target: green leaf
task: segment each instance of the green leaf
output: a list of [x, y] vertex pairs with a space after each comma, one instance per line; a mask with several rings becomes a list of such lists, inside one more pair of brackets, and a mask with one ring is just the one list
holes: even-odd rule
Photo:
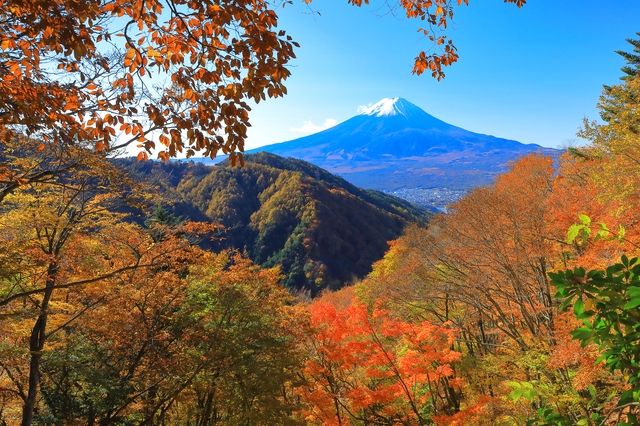
[[634, 309], [640, 306], [640, 287], [629, 287], [628, 292], [628, 293], [630, 297], [629, 301], [623, 306], [623, 309], [630, 310], [630, 309]]
[[626, 234], [626, 230], [624, 226], [620, 225], [619, 227], [618, 234], [617, 236], [619, 240], [624, 240]]
[[593, 334], [593, 330], [589, 328], [585, 327], [581, 327], [576, 329], [571, 333], [573, 337], [579, 340], [584, 344], [592, 338]]
[[595, 399], [597, 395], [595, 387], [593, 384], [590, 384], [587, 388], [588, 391], [592, 399]]
[[580, 297], [574, 304], [573, 309], [576, 316], [576, 317], [581, 318], [581, 317], [584, 312], [584, 301]]
[[580, 221], [583, 225], [588, 226], [591, 224], [591, 219], [588, 215], [584, 214], [579, 214], [578, 216]]
[[601, 223], [599, 224], [600, 228], [596, 235], [596, 240], [599, 239], [606, 239], [610, 236], [610, 232], [608, 228], [605, 223]]
[[629, 403], [634, 402], [634, 394], [633, 390], [629, 390], [622, 393], [618, 401], [618, 406], [624, 405]]
[[521, 384], [519, 382], [513, 381], [507, 381], [506, 384], [513, 389], [519, 389], [521, 388]]
[[567, 232], [566, 242], [569, 244], [573, 244], [576, 238], [579, 234], [581, 229], [581, 225], [572, 224], [569, 228]]

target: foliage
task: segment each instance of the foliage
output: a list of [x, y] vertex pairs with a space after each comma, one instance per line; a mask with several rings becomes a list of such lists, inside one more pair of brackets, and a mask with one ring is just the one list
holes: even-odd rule
[[311, 424], [344, 424], [378, 422], [385, 424], [426, 424], [432, 421], [447, 423], [450, 415], [460, 415], [460, 403], [463, 381], [455, 377], [454, 365], [462, 354], [450, 349], [456, 334], [454, 329], [426, 323], [409, 323], [392, 317], [388, 311], [375, 307], [370, 313], [365, 306], [356, 302], [343, 310], [321, 301], [310, 306], [312, 332], [306, 344], [310, 355], [304, 367], [305, 384], [300, 390], [303, 401], [305, 420]]
[[282, 390], [295, 382], [293, 374], [298, 358], [293, 324], [299, 322], [275, 270], [260, 270], [246, 260], [226, 252], [215, 256], [198, 248], [199, 236], [217, 231], [216, 225], [181, 220], [163, 208], [156, 208], [141, 227], [123, 207], [131, 202], [138, 212], [138, 197], [126, 197], [135, 188], [121, 169], [88, 152], [69, 176], [59, 175], [55, 184], [33, 182], [28, 190], [23, 187], [8, 194], [0, 210], [0, 381], [0, 422], [8, 424], [61, 424], [86, 423], [117, 424], [200, 421], [202, 425], [221, 421], [261, 424], [292, 417], [295, 405]]
[[[583, 151], [587, 155], [602, 158], [593, 174], [602, 196], [606, 196], [610, 200], [619, 204], [622, 198], [628, 198], [629, 202], [637, 197], [635, 190], [640, 182], [637, 171], [638, 162], [637, 153], [637, 148], [640, 143], [640, 113], [637, 106], [640, 101], [640, 76], [634, 76], [624, 80], [622, 84], [610, 87], [605, 91], [600, 100], [599, 107], [602, 117], [606, 120], [604, 124], [585, 121], [580, 136], [592, 142], [592, 147]], [[624, 204], [619, 207], [624, 209]]]
[[[626, 75], [622, 78], [632, 78], [636, 76], [640, 73], [640, 39], [636, 38], [637, 39], [629, 39], [625, 40], [631, 45], [633, 51], [629, 52], [620, 50], [615, 52], [624, 58], [626, 65], [621, 69]], [[640, 32], [635, 34], [640, 37]]]
[[174, 268], [135, 274], [127, 285], [115, 285], [104, 290], [106, 300], [76, 322], [66, 339], [58, 343], [55, 351], [48, 352], [43, 367], [46, 408], [39, 416], [69, 423], [83, 421], [101, 423], [140, 423], [255, 424], [296, 423], [290, 414], [295, 406], [282, 391], [292, 382], [298, 356], [290, 323], [295, 321], [295, 310], [286, 306], [289, 295], [278, 285], [275, 271], [259, 270], [247, 261], [227, 253], [214, 255], [197, 251], [190, 259], [188, 275], [183, 278], [183, 272]]
[[612, 265], [605, 270], [596, 270], [586, 271], [583, 267], [550, 274], [564, 306], [573, 305], [573, 313], [583, 324], [572, 332], [573, 337], [585, 345], [592, 342], [598, 345], [603, 354], [599, 358], [610, 370], [622, 372], [631, 387], [620, 395], [618, 401], [618, 409], [623, 410], [628, 422], [637, 422], [637, 405], [640, 405], [640, 319], [640, 263], [637, 258], [623, 256], [620, 262]]
[[180, 325], [188, 330], [191, 349], [189, 354], [195, 364], [207, 362], [198, 374], [191, 389], [192, 395], [201, 405], [197, 422], [231, 424], [292, 424], [297, 423], [292, 415], [295, 403], [290, 392], [297, 380], [295, 375], [299, 367], [300, 354], [297, 347], [299, 335], [294, 328], [301, 323], [297, 310], [289, 306], [290, 296], [278, 283], [279, 277], [275, 270], [262, 270], [238, 256], [230, 257], [226, 253], [216, 256], [208, 256], [199, 271], [195, 271], [189, 285], [186, 302], [180, 308]]
[[[141, 0], [127, 1], [60, 0], [51, 2], [6, 0], [0, 3], [0, 47], [4, 65], [0, 72], [0, 109], [4, 112], [0, 127], [0, 142], [5, 143], [22, 134], [59, 145], [72, 142], [92, 145], [99, 151], [111, 150], [134, 143], [150, 152], [158, 139], [161, 147], [159, 154], [162, 159], [184, 151], [191, 156], [197, 150], [213, 157], [219, 149], [227, 153], [242, 149], [248, 124], [249, 99], [257, 101], [285, 95], [284, 80], [291, 74], [285, 65], [295, 56], [293, 50], [296, 45], [285, 32], [277, 28], [277, 15], [268, 1], [196, 2], [184, 0], [152, 1]], [[154, 83], [158, 77], [167, 79], [171, 84], [161, 87]]]
[[[205, 246], [215, 250], [223, 248], [235, 248], [243, 251], [255, 262], [266, 267], [279, 266], [285, 277], [283, 284], [290, 289], [314, 295], [326, 288], [337, 288], [352, 280], [369, 272], [372, 263], [383, 255], [387, 247], [387, 241], [398, 236], [407, 222], [426, 219], [426, 213], [397, 198], [356, 188], [342, 179], [306, 162], [262, 153], [248, 157], [244, 168], [231, 168], [227, 163], [210, 168], [187, 164], [151, 165], [121, 162], [134, 176], [157, 187], [165, 194], [164, 200], [173, 200], [174, 211], [179, 215], [221, 224], [225, 228], [217, 236], [220, 240]], [[202, 213], [194, 215], [194, 209]]]

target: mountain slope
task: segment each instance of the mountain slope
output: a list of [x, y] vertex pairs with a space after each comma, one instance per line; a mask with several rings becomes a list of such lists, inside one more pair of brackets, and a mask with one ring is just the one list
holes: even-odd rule
[[213, 167], [184, 163], [151, 164], [152, 170], [140, 170], [139, 176], [154, 176], [156, 186], [172, 193], [172, 199], [179, 199], [173, 206], [194, 208], [210, 221], [224, 225], [223, 241], [213, 248], [234, 247], [247, 253], [255, 262], [264, 266], [280, 265], [285, 276], [284, 284], [292, 289], [314, 295], [323, 288], [337, 288], [368, 273], [373, 262], [382, 257], [387, 249], [387, 242], [398, 237], [408, 222], [426, 220], [427, 213], [402, 200], [379, 192], [362, 190], [316, 166], [299, 160], [281, 158], [272, 154], [247, 155], [245, 168], [231, 167], [225, 162]]
[[431, 187], [466, 189], [491, 182], [498, 173], [505, 171], [508, 163], [523, 155], [534, 152], [556, 155], [558, 151], [533, 144], [522, 144], [516, 141], [475, 133], [449, 124], [432, 116], [407, 100], [400, 98], [386, 98], [354, 117], [327, 130], [291, 141], [261, 147], [250, 152], [265, 151], [288, 157], [299, 158], [317, 165], [341, 176], [358, 186], [389, 191], [402, 188]]

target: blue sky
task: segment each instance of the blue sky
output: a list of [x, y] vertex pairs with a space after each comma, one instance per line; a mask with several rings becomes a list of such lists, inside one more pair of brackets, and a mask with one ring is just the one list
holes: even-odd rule
[[294, 139], [355, 115], [359, 106], [370, 104], [384, 97], [404, 97], [438, 118], [472, 131], [553, 147], [573, 146], [577, 141], [575, 134], [584, 117], [597, 118], [595, 106], [603, 84], [615, 83], [619, 79], [622, 60], [613, 51], [627, 47], [624, 40], [640, 30], [640, 0], [532, 0], [521, 10], [500, 0], [470, 0], [468, 7], [458, 8], [450, 33], [458, 48], [460, 61], [448, 69], [445, 81], [437, 82], [427, 75], [418, 77], [411, 74], [413, 59], [420, 49], [429, 47], [427, 38], [417, 33], [419, 23], [406, 20], [400, 12], [390, 14], [384, 0], [372, 0], [370, 6], [361, 8], [349, 6], [346, 0], [314, 0], [312, 7], [319, 16], [300, 4], [279, 9], [280, 23], [302, 46], [297, 52], [298, 57], [291, 65], [292, 76], [288, 81], [288, 95], [280, 99], [266, 101], [254, 107], [247, 148]]

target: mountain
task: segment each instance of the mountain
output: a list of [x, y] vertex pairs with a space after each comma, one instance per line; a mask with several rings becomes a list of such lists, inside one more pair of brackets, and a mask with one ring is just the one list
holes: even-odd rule
[[385, 98], [357, 115], [327, 130], [291, 141], [264, 146], [248, 152], [264, 151], [287, 157], [302, 159], [343, 177], [355, 185], [387, 191], [396, 191], [405, 188], [445, 188], [455, 190], [464, 190], [491, 182], [496, 175], [506, 170], [508, 163], [526, 154], [537, 152], [556, 156], [559, 151], [539, 146], [472, 132], [452, 125], [436, 118], [403, 98]]
[[160, 163], [154, 162], [134, 162], [128, 165], [134, 175], [151, 183], [156, 190], [166, 193], [167, 207], [176, 215], [206, 220], [224, 225], [221, 242], [209, 248], [216, 249], [233, 247], [245, 252], [254, 262], [267, 267], [279, 265], [285, 277], [284, 284], [293, 290], [313, 295], [325, 288], [337, 288], [368, 273], [373, 262], [381, 258], [388, 247], [388, 241], [397, 238], [407, 223], [426, 220], [429, 214], [398, 198], [376, 191], [360, 189], [341, 178], [307, 162], [265, 153], [246, 155], [246, 165], [241, 168], [228, 166], [227, 161], [211, 167], [185, 162]]

